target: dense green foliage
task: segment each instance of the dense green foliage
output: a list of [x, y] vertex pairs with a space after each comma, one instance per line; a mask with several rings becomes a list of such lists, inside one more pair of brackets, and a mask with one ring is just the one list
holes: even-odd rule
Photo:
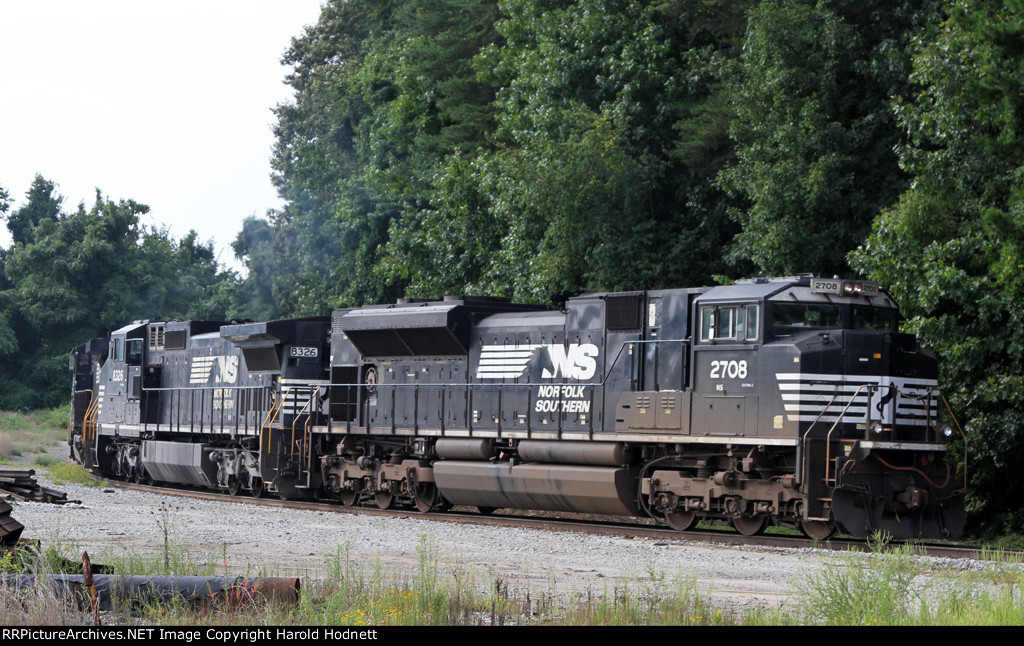
[[435, 199], [412, 218], [397, 222], [384, 264], [392, 276], [410, 280], [412, 294], [425, 295], [443, 292], [483, 292], [543, 303], [560, 290], [632, 289], [707, 282], [730, 268], [720, 253], [736, 230], [713, 178], [729, 156], [723, 108], [713, 92], [725, 82], [724, 61], [735, 54], [741, 42], [742, 22], [716, 3], [668, 2], [657, 4], [601, 0], [582, 1], [519, 0], [503, 3], [497, 29], [505, 39], [482, 50], [475, 60], [478, 77], [496, 89], [496, 125], [488, 146], [474, 155], [452, 155], [439, 170]]
[[982, 4], [949, 0], [500, 0], [329, 0], [317, 23], [295, 38], [283, 58], [295, 100], [276, 107], [274, 178], [286, 206], [246, 223], [232, 246], [245, 267], [242, 277], [220, 271], [207, 245], [140, 226], [141, 204], [105, 200], [67, 213], [51, 182], [38, 177], [20, 209], [0, 187], [0, 210], [14, 243], [2, 253], [0, 284], [0, 407], [26, 407], [60, 400], [65, 352], [92, 335], [142, 316], [269, 317], [326, 313], [334, 307], [448, 293], [492, 294], [540, 303], [565, 290], [639, 289], [703, 284], [744, 275], [806, 272], [866, 275], [891, 288], [907, 313], [906, 325], [941, 356], [943, 386], [968, 433], [963, 454], [972, 477], [974, 517], [993, 529], [1024, 530], [1023, 483], [1010, 476], [1024, 469], [1024, 273], [1024, 155], [1021, 92], [1024, 81], [1024, 2], [1007, 0]]
[[386, 300], [403, 293], [420, 296], [459, 292], [487, 293], [543, 302], [559, 290], [651, 287], [708, 282], [714, 274], [747, 269], [746, 263], [728, 263], [721, 252], [738, 229], [714, 178], [732, 156], [727, 133], [731, 108], [719, 91], [726, 87], [744, 35], [743, 4], [675, 0], [654, 4], [610, 0], [505, 2], [417, 0], [399, 3], [335, 2], [325, 7], [319, 23], [295, 41], [284, 60], [294, 66], [295, 102], [279, 107], [274, 167], [287, 207], [269, 218], [274, 233], [263, 262], [280, 268], [271, 287], [277, 305], [286, 313], [319, 311], [328, 306]]
[[149, 208], [130, 200], [114, 202], [97, 193], [95, 203], [88, 210], [81, 204], [74, 212], [65, 212], [54, 183], [38, 176], [26, 196], [27, 203], [6, 216], [14, 244], [4, 255], [4, 278], [0, 318], [0, 408], [8, 410], [57, 405], [67, 399], [68, 353], [74, 346], [139, 318], [168, 317], [225, 318], [229, 313], [232, 294], [223, 291], [235, 278], [218, 270], [211, 245], [199, 244], [194, 233], [177, 242], [164, 230], [150, 230], [140, 224], [140, 218]]
[[821, 275], [848, 274], [844, 253], [863, 240], [879, 210], [893, 203], [910, 179], [899, 171], [894, 147], [902, 137], [890, 103], [909, 94], [910, 56], [903, 44], [940, 16], [933, 0], [846, 0], [814, 3], [797, 0], [768, 0], [751, 12], [740, 77], [734, 98], [738, 113], [730, 131], [736, 142], [739, 161], [721, 176], [726, 187], [749, 198], [749, 206], [736, 214], [743, 225], [734, 253], [752, 258], [760, 269], [770, 274], [791, 274], [812, 270]]

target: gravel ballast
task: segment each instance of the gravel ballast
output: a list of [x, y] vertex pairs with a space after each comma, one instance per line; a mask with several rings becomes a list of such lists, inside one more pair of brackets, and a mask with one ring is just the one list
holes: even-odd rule
[[[492, 585], [496, 577], [517, 590], [558, 595], [575, 593], [600, 595], [626, 589], [642, 594], [654, 585], [673, 588], [680, 582], [694, 589], [715, 608], [740, 613], [751, 609], [791, 611], [797, 607], [800, 582], [839, 558], [834, 553], [809, 547], [800, 549], [727, 546], [687, 541], [615, 537], [568, 532], [431, 521], [413, 512], [403, 517], [297, 510], [224, 501], [210, 501], [122, 489], [68, 484], [56, 486], [81, 504], [14, 503], [12, 515], [26, 527], [23, 537], [59, 546], [69, 558], [77, 559], [87, 549], [94, 564], [129, 554], [162, 554], [166, 530], [172, 549], [189, 553], [192, 562], [213, 564], [218, 572], [270, 576], [329, 577], [330, 563], [344, 558], [357, 567], [411, 576], [425, 547], [436, 560], [440, 574], [457, 574], [484, 585]], [[930, 559], [929, 571], [978, 568], [978, 563]], [[44, 474], [36, 474], [41, 483], [51, 486]]]
[[808, 558], [815, 550], [765, 550], [638, 538], [634, 539], [545, 530], [506, 528], [432, 521], [411, 512], [407, 518], [285, 509], [230, 502], [200, 500], [106, 487], [64, 485], [59, 487], [80, 504], [14, 503], [13, 515], [26, 527], [24, 536], [61, 546], [73, 559], [86, 549], [95, 563], [127, 553], [161, 554], [166, 524], [170, 544], [191, 554], [194, 561], [215, 563], [221, 571], [225, 557], [229, 570], [280, 576], [327, 577], [328, 563], [340, 556], [370, 569], [378, 563], [391, 572], [413, 571], [424, 546], [436, 557], [442, 573], [459, 571], [486, 582], [498, 576], [517, 588], [564, 594], [573, 591], [601, 594], [623, 588], [637, 591], [659, 579], [666, 585], [695, 580], [698, 591], [719, 606], [733, 609], [786, 607], [796, 576], [820, 565], [819, 557]]

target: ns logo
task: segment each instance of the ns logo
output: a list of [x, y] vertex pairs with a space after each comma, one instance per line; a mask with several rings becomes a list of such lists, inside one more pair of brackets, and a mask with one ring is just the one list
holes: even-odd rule
[[592, 378], [596, 372], [596, 358], [598, 354], [598, 348], [593, 344], [572, 344], [567, 347], [560, 345], [548, 345], [544, 346], [551, 364], [551, 369], [545, 367], [542, 372], [542, 379], [555, 379], [560, 377], [568, 379], [585, 380]]
[[524, 374], [531, 359], [536, 356], [536, 351], [541, 349], [541, 379], [557, 379], [588, 380], [595, 376], [597, 369], [598, 346], [590, 343], [574, 343], [567, 346], [560, 344], [496, 345], [484, 345], [481, 350], [480, 358], [476, 374], [476, 379], [512, 379], [520, 377]]
[[232, 384], [237, 382], [239, 365], [237, 356], [230, 355], [194, 357], [190, 373], [190, 384], [204, 384], [209, 382], [212, 376], [214, 382]]

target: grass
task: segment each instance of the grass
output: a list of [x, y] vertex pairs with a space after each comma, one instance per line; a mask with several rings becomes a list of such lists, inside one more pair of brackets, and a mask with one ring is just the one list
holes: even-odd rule
[[1024, 625], [1024, 597], [1021, 585], [1024, 581], [1024, 569], [1019, 556], [1002, 553], [989, 553], [990, 560], [969, 571], [934, 571], [934, 561], [922, 558], [912, 545], [889, 546], [885, 536], [875, 536], [873, 543], [875, 551], [867, 555], [848, 553], [839, 555], [815, 574], [804, 578], [798, 584], [799, 612], [788, 617], [767, 615], [761, 618], [771, 623], [793, 622], [816, 625], [889, 625], [898, 626], [955, 625]]
[[54, 484], [58, 486], [69, 483], [101, 486], [101, 482], [78, 465], [67, 462], [61, 458], [50, 454], [49, 450], [54, 446], [67, 445], [69, 404], [58, 408], [26, 412], [0, 411], [0, 465], [25, 465], [46, 468]]
[[[683, 578], [669, 582], [658, 574], [631, 587], [624, 582], [604, 591], [563, 597], [552, 592], [518, 588], [491, 570], [483, 573], [439, 562], [435, 542], [425, 535], [416, 549], [416, 565], [402, 570], [385, 568], [379, 560], [371, 563], [350, 558], [342, 545], [325, 563], [324, 570], [304, 579], [298, 604], [276, 604], [261, 598], [210, 599], [198, 604], [180, 600], [134, 603], [122, 599], [103, 619], [105, 625], [144, 623], [150, 625], [332, 625], [340, 626], [467, 625], [718, 625], [736, 622], [732, 615], [711, 609], [698, 595], [694, 581]], [[161, 554], [143, 554], [131, 551], [93, 555], [93, 562], [106, 564], [114, 574], [174, 574], [211, 576], [227, 574], [226, 546], [220, 556], [195, 557], [173, 543]], [[0, 607], [7, 625], [91, 623], [91, 616], [60, 600], [44, 585], [31, 590], [16, 592], [0, 588]], [[43, 572], [78, 561], [75, 546], [55, 540], [42, 554], [7, 563], [7, 570]], [[173, 510], [169, 510], [156, 524], [173, 519]], [[273, 576], [273, 572], [258, 572], [256, 576]]]
[[678, 586], [666, 585], [663, 578], [655, 577], [632, 590], [625, 583], [597, 594], [578, 594], [566, 598], [551, 592], [517, 588], [491, 570], [484, 574], [459, 568], [443, 571], [437, 560], [436, 549], [429, 537], [423, 537], [417, 549], [417, 563], [414, 570], [402, 573], [386, 570], [379, 561], [368, 566], [353, 562], [341, 547], [328, 564], [328, 577], [307, 588], [294, 618], [303, 625], [376, 626], [393, 625], [460, 625], [677, 625], [687, 623], [713, 624], [731, 622], [733, 618], [721, 612], [709, 612], [697, 593], [695, 582], [680, 580]]
[[62, 462], [62, 459], [52, 455], [44, 453], [35, 457], [33, 462], [36, 466], [45, 467], [52, 467], [52, 466]]
[[26, 412], [0, 411], [0, 460], [8, 463], [12, 457], [21, 457], [33, 454], [47, 453], [48, 448], [66, 442], [70, 404], [58, 408]]
[[[451, 625], [605, 625], [609, 626], [700, 625], [1024, 625], [1024, 568], [1019, 557], [998, 552], [989, 554], [990, 562], [966, 571], [936, 570], [933, 560], [921, 558], [912, 546], [889, 546], [885, 540], [875, 540], [875, 553], [843, 553], [797, 582], [794, 608], [735, 614], [714, 606], [698, 591], [695, 579], [685, 576], [668, 577], [650, 567], [637, 576], [609, 583], [604, 590], [565, 595], [513, 585], [507, 578], [489, 569], [483, 572], [439, 561], [435, 541], [424, 535], [416, 549], [416, 563], [401, 569], [350, 558], [344, 545], [326, 560], [322, 570], [303, 577], [303, 590], [298, 604], [279, 604], [249, 596], [190, 603], [179, 600], [133, 603], [122, 600], [103, 618], [106, 625], [137, 623], [169, 625], [335, 625], [340, 626]], [[94, 555], [93, 561], [108, 565], [114, 574], [180, 574], [204, 576], [229, 575], [226, 545], [220, 555], [195, 555], [173, 541], [167, 541], [161, 554], [144, 554], [131, 551]], [[88, 623], [92, 619], [41, 587], [30, 591], [0, 590], [0, 609], [7, 624], [49, 624]], [[54, 539], [42, 554], [0, 557], [0, 571], [52, 572], [78, 560], [74, 546]], [[154, 523], [163, 530], [174, 525], [174, 507], [155, 514]], [[245, 575], [274, 577], [274, 571], [263, 570]]]
[[54, 485], [61, 486], [69, 483], [100, 487], [105, 485], [102, 481], [91, 474], [79, 464], [60, 461], [47, 467], [49, 476]]

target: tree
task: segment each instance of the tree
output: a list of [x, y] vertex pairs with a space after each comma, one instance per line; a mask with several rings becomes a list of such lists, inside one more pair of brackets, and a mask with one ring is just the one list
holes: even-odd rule
[[409, 294], [424, 296], [453, 291], [490, 293], [538, 302], [561, 290], [650, 288], [707, 282], [730, 267], [720, 253], [734, 231], [713, 178], [730, 152], [722, 115], [728, 104], [716, 96], [729, 72], [725, 61], [740, 44], [742, 10], [727, 4], [679, 1], [653, 5], [624, 1], [510, 0], [501, 4], [502, 18], [496, 25], [504, 40], [484, 47], [474, 61], [481, 79], [497, 90], [494, 147], [482, 147], [477, 155], [449, 155], [432, 200], [416, 215], [394, 223], [384, 267], [394, 277], [410, 282]]
[[[18, 348], [17, 338], [11, 324], [11, 314], [4, 303], [0, 299], [0, 357], [8, 356], [16, 352]], [[0, 217], [5, 217], [11, 205], [10, 196], [6, 189], [0, 185]], [[0, 248], [0, 267], [2, 267], [6, 257], [6, 251]], [[0, 275], [0, 293], [4, 289], [6, 280], [4, 276]]]
[[[6, 217], [7, 227], [15, 244], [31, 241], [32, 229], [44, 220], [56, 220], [60, 214], [63, 201], [63, 197], [56, 193], [56, 184], [37, 174], [26, 196], [27, 200], [26, 204]], [[5, 206], [9, 204], [9, 199], [6, 193], [4, 194]], [[5, 213], [8, 208], [4, 208], [0, 213]]]
[[149, 230], [140, 224], [140, 218], [149, 208], [132, 200], [111, 201], [98, 192], [93, 206], [87, 211], [83, 203], [72, 214], [43, 209], [63, 202], [53, 191], [54, 184], [38, 178], [34, 185], [46, 190], [30, 191], [28, 203], [18, 211], [23, 214], [44, 212], [46, 217], [22, 218], [21, 238], [5, 256], [4, 266], [7, 284], [1, 295], [7, 311], [0, 316], [0, 332], [0, 357], [0, 408], [26, 408], [57, 405], [66, 398], [68, 350], [86, 340], [108, 333], [137, 318], [222, 318], [224, 296], [233, 285], [234, 275], [218, 270], [211, 244], [200, 244], [192, 231], [181, 241], [173, 240], [165, 229]]
[[478, 82], [469, 62], [482, 45], [494, 41], [494, 4], [483, 0], [387, 2], [334, 1], [325, 5], [318, 24], [294, 41], [283, 62], [296, 66], [288, 80], [295, 91], [295, 102], [278, 107], [277, 143], [273, 160], [279, 192], [288, 204], [273, 216], [275, 266], [288, 268], [276, 277], [273, 291], [278, 308], [291, 313], [321, 313], [337, 305], [392, 300], [404, 292], [404, 282], [376, 271], [394, 223], [417, 216], [432, 201], [436, 178], [446, 155], [483, 146], [490, 123], [492, 92]]
[[752, 10], [735, 99], [737, 117], [730, 131], [737, 144], [737, 161], [721, 174], [722, 186], [748, 203], [735, 214], [742, 226], [733, 254], [753, 260], [762, 272], [778, 275], [811, 272], [821, 275], [848, 274], [845, 254], [863, 241], [878, 211], [892, 204], [909, 181], [900, 170], [894, 149], [902, 136], [891, 108], [892, 97], [906, 96], [911, 64], [904, 45], [939, 16], [934, 0], [768, 0]]
[[[278, 264], [284, 255], [275, 253], [274, 238], [281, 229], [275, 229], [268, 221], [254, 217], [249, 217], [243, 222], [243, 226], [232, 245], [236, 258], [245, 264], [246, 274], [239, 287], [239, 293], [246, 295], [245, 301], [239, 308], [238, 317], [256, 320], [270, 320], [281, 317], [282, 313], [277, 306], [274, 291], [275, 286], [280, 285], [277, 277], [294, 273], [293, 269], [283, 268]], [[282, 295], [282, 301], [287, 299]]]

